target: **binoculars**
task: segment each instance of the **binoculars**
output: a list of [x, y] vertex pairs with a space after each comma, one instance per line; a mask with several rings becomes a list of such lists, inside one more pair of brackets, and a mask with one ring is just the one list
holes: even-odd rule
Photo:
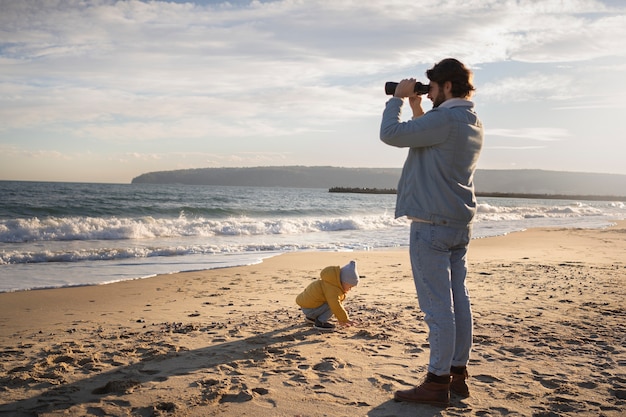
[[[415, 93], [420, 95], [427, 94], [429, 91], [430, 87], [428, 84], [424, 84], [420, 82], [416, 82], [414, 90]], [[400, 83], [392, 82], [386, 82], [385, 87], [385, 91], [386, 95], [393, 95], [397, 86]]]

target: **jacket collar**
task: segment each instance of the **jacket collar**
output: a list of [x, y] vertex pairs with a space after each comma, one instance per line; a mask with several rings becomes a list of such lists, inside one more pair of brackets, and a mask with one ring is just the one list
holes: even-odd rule
[[448, 108], [463, 106], [466, 107], [473, 107], [474, 105], [475, 104], [471, 101], [466, 99], [459, 98], [455, 98], [453, 97], [440, 104], [439, 107]]

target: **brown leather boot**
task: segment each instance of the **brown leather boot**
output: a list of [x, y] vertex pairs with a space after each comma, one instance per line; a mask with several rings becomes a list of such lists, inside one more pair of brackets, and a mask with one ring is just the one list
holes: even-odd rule
[[470, 396], [469, 389], [468, 384], [467, 386], [466, 380], [469, 376], [466, 369], [461, 373], [457, 373], [451, 372], [452, 379], [450, 385], [450, 391], [459, 396], [463, 398], [467, 398]]
[[[443, 376], [437, 376], [429, 372], [424, 382], [415, 388], [395, 392], [394, 400], [399, 401], [410, 402], [433, 405], [441, 407], [445, 407], [449, 406], [450, 395], [449, 392], [450, 388], [449, 375]], [[448, 383], [435, 382], [434, 379], [443, 379], [447, 377]]]

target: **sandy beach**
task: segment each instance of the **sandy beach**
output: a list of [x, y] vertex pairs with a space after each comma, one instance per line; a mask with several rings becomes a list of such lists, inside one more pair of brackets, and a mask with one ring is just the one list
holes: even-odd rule
[[[447, 409], [393, 402], [393, 391], [418, 384], [425, 373], [428, 356], [427, 329], [418, 306], [406, 249], [380, 251], [291, 253], [271, 258], [258, 265], [175, 274], [105, 285], [0, 294], [0, 416], [365, 416], [378, 417], [401, 416], [625, 416], [626, 410], [626, 220], [606, 229], [536, 229], [471, 242], [468, 281], [475, 318], [474, 348], [469, 366], [471, 398], [454, 398]], [[349, 259], [357, 260], [362, 283], [350, 292], [345, 307], [361, 325], [324, 333], [306, 324], [293, 299], [327, 265], [344, 265]]]

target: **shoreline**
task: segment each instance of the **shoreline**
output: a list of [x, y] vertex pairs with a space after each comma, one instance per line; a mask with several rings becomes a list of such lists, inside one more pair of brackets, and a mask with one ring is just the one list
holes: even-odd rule
[[[120, 282], [151, 278], [157, 276], [224, 268], [253, 265], [269, 258], [299, 251], [289, 250], [282, 251], [277, 249], [266, 251], [255, 251], [209, 255], [186, 255], [176, 259], [179, 269], [168, 268], [170, 257], [147, 258], [129, 267], [124, 265], [124, 258], [110, 264], [98, 265], [93, 262], [71, 262], [58, 264], [53, 262], [29, 263], [10, 265], [4, 265], [4, 274], [0, 274], [0, 281], [6, 278], [0, 285], [0, 294], [24, 291], [35, 291], [59, 288], [67, 288], [104, 285]], [[480, 227], [475, 227], [472, 242], [482, 239], [508, 235], [529, 229], [556, 228], [573, 229], [577, 228], [590, 229], [603, 229], [616, 223], [615, 218], [604, 217], [591, 223], [587, 217], [583, 222], [575, 225], [570, 219], [559, 225], [555, 219], [549, 224], [523, 225], [511, 226], [498, 230], [491, 227], [485, 235]], [[341, 248], [337, 249], [303, 249], [302, 252], [319, 252], [324, 253], [335, 251], [341, 252], [391, 250], [408, 250], [408, 243], [382, 247], [372, 247], [368, 249]], [[49, 267], [57, 269], [51, 275], [57, 280], [50, 280], [45, 284], [36, 284], [30, 277], [39, 275], [44, 276], [50, 274]], [[150, 262], [152, 266], [142, 266], [143, 261]], [[67, 269], [67, 276], [63, 276], [64, 269]], [[237, 259], [233, 262], [233, 255]], [[28, 288], [26, 283], [31, 283]]]
[[[116, 415], [237, 416], [423, 416], [548, 415], [619, 416], [626, 405], [626, 350], [623, 344], [624, 300], [626, 293], [626, 220], [604, 229], [543, 228], [472, 240], [470, 246], [468, 283], [475, 315], [475, 345], [469, 367], [472, 396], [464, 401], [455, 397], [447, 410], [392, 401], [393, 391], [419, 383], [428, 360], [427, 331], [415, 296], [407, 248], [352, 252], [292, 252], [268, 258], [258, 264], [163, 275], [101, 285], [0, 293], [0, 405], [0, 414], [54, 416]], [[325, 334], [305, 325], [293, 298], [327, 265], [342, 265], [354, 258], [364, 279], [346, 299], [346, 308], [362, 325]]]
[[[493, 192], [487, 192], [475, 191], [476, 197], [510, 198], [523, 199], [533, 199], [548, 200], [552, 199], [559, 200], [572, 200], [595, 201], [613, 201], [626, 202], [626, 196], [610, 195], [574, 194], [558, 194], [536, 193]], [[346, 193], [369, 194], [397, 194], [397, 190], [392, 188], [358, 187], [332, 187], [328, 189], [328, 193]]]

